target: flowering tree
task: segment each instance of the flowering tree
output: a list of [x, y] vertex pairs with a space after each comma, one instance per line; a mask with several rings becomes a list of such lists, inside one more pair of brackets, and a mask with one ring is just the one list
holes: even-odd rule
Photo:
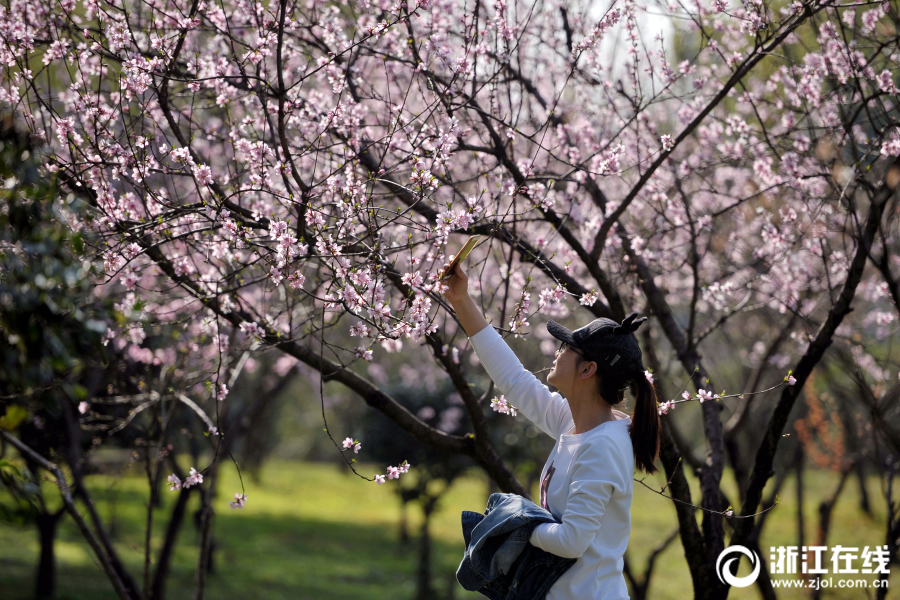
[[[666, 415], [684, 399], [700, 412], [708, 448], [700, 470], [703, 516], [698, 526], [679, 458], [686, 449], [666, 416], [662, 459], [678, 512], [681, 538], [698, 598], [727, 596], [710, 567], [725, 544], [725, 519], [734, 524], [730, 543], [746, 543], [791, 409], [800, 389], [831, 343], [857, 328], [885, 327], [896, 320], [900, 286], [893, 272], [896, 209], [886, 209], [900, 178], [894, 67], [898, 62], [897, 4], [830, 0], [671, 2], [642, 7], [629, 0], [609, 4], [448, 0], [365, 0], [352, 4], [226, 1], [15, 1], [0, 10], [3, 72], [0, 100], [15, 108], [33, 134], [48, 143], [44, 164], [94, 210], [74, 224], [104, 236], [94, 250], [105, 266], [104, 292], [144, 303], [146, 319], [108, 333], [139, 345], [145, 324], [207, 322], [211, 349], [223, 342], [270, 345], [347, 387], [414, 436], [442, 450], [471, 457], [505, 490], [526, 493], [489, 442], [483, 415], [492, 392], [477, 398], [467, 381], [465, 337], [442, 298], [439, 271], [461, 233], [484, 238], [467, 261], [488, 318], [515, 337], [529, 335], [534, 315], [624, 318], [632, 309], [655, 316], [656, 335], [644, 341], [674, 359], [653, 367], [648, 377], [689, 379], [697, 391], [660, 408]], [[416, 369], [438, 369], [457, 389], [471, 423], [471, 435], [450, 435], [420, 420], [356, 370], [355, 364], [425, 351], [431, 360], [417, 359]], [[724, 508], [720, 487], [728, 440], [758, 419], [765, 436], [730, 456], [751, 457], [738, 513]], [[725, 424], [720, 413], [729, 394], [717, 393], [724, 342], [753, 370], [753, 378], [723, 380], [742, 389]], [[228, 391], [215, 366], [209, 383], [219, 396]], [[844, 319], [860, 303], [873, 308], [855, 319]], [[776, 393], [754, 395], [765, 382], [779, 383]]]

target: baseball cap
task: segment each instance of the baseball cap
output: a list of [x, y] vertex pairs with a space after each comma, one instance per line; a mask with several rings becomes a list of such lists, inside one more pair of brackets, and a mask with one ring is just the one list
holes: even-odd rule
[[642, 353], [634, 333], [647, 317], [636, 318], [638, 313], [633, 313], [620, 324], [609, 318], [599, 318], [580, 328], [572, 331], [552, 320], [548, 320], [546, 327], [552, 336], [581, 351], [588, 360], [597, 362], [600, 370], [608, 373], [614, 371], [621, 373], [624, 378], [635, 378], [643, 374]]

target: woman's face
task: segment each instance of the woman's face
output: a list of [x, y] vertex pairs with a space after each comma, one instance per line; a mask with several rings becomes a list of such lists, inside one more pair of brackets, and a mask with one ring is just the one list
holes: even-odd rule
[[555, 356], [552, 367], [547, 376], [547, 382], [553, 385], [565, 395], [572, 390], [566, 389], [572, 384], [576, 370], [579, 351], [562, 343]]

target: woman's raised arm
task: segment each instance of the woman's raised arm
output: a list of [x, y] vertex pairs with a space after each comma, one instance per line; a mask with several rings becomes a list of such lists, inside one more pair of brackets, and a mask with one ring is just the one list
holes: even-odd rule
[[559, 436], [561, 427], [571, 419], [568, 403], [558, 392], [553, 392], [532, 373], [525, 369], [505, 340], [486, 321], [480, 308], [468, 294], [468, 278], [459, 263], [454, 270], [454, 274], [446, 282], [450, 288], [443, 293], [453, 307], [482, 364], [497, 387], [522, 414], [555, 440]]

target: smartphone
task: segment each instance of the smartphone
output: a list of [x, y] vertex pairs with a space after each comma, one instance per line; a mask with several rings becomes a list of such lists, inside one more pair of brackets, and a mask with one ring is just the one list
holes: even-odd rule
[[479, 235], [474, 235], [469, 238], [464, 245], [441, 275], [441, 279], [444, 279], [452, 274], [457, 264], [458, 263], [466, 258], [475, 246], [480, 237]]

